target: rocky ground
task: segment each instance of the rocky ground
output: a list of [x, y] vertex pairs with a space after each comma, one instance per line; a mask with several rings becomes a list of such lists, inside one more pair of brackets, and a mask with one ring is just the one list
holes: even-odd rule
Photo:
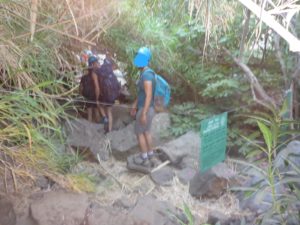
[[[89, 149], [91, 155], [89, 161], [82, 161], [73, 168], [72, 172], [98, 178], [95, 193], [75, 193], [67, 192], [46, 177], [41, 177], [37, 180], [35, 189], [25, 193], [0, 195], [0, 225], [82, 225], [117, 224], [156, 225], [187, 224], [191, 225], [189, 213], [185, 206], [191, 211], [193, 224], [215, 224], [219, 221], [221, 225], [232, 224], [240, 225], [242, 220], [247, 224], [254, 224], [254, 216], [267, 208], [253, 198], [244, 198], [243, 195], [230, 192], [230, 188], [248, 183], [258, 179], [255, 174], [246, 180], [238, 175], [236, 165], [228, 161], [219, 164], [205, 173], [198, 173], [199, 137], [198, 133], [190, 132], [174, 140], [169, 140], [162, 139], [160, 134], [170, 126], [170, 119], [167, 113], [158, 114], [154, 119], [153, 128], [153, 136], [158, 150], [157, 159], [161, 161], [161, 167], [142, 172], [131, 164], [130, 156], [137, 152], [137, 142], [133, 133], [134, 121], [125, 113], [115, 117], [115, 130], [106, 136], [103, 133], [103, 125], [90, 123], [82, 119], [70, 121], [66, 124], [65, 132], [67, 137], [66, 151], [72, 151], [72, 148]], [[299, 149], [299, 142], [293, 144], [282, 154]], [[278, 167], [283, 166], [282, 161], [277, 161]]]

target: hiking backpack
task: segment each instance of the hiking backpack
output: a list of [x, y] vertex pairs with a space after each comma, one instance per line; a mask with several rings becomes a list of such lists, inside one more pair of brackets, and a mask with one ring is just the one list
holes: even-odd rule
[[154, 75], [154, 97], [154, 106], [156, 111], [159, 112], [164, 111], [167, 106], [168, 106], [170, 102], [170, 98], [171, 92], [170, 87], [167, 81], [161, 76], [155, 73], [153, 70], [149, 69]]
[[82, 88], [82, 95], [89, 100], [95, 100], [95, 93], [93, 80], [91, 74], [87, 74], [87, 75], [82, 76], [80, 83], [80, 85]]
[[100, 94], [102, 98], [105, 102], [112, 103], [118, 98], [120, 94], [121, 86], [114, 73], [113, 70], [111, 62], [106, 59], [105, 59], [103, 64], [100, 68], [96, 70], [96, 74], [98, 75], [99, 84], [100, 88]]

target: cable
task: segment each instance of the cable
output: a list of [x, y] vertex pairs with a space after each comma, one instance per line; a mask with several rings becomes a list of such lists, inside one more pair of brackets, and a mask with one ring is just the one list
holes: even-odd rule
[[[95, 101], [83, 99], [74, 99], [61, 97], [55, 96], [43, 95], [45, 96], [53, 99], [67, 101], [71, 102], [86, 103], [99, 104], [105, 106], [111, 106], [116, 107], [129, 109], [133, 109], [133, 107], [127, 105], [117, 104], [111, 104], [99, 101]], [[247, 108], [255, 104], [256, 104], [256, 102], [252, 102], [251, 104], [244, 105], [242, 106], [227, 110], [228, 111], [221, 112], [217, 114], [211, 115], [208, 117], [207, 118], [215, 116], [219, 114], [226, 113], [231, 113], [244, 108]], [[9, 91], [4, 89], [0, 89], [0, 93], [15, 94], [23, 94], [21, 91], [21, 90], [16, 89], [16, 91]], [[42, 95], [27, 93], [29, 96], [36, 97], [42, 97]], [[23, 90], [22, 90], [23, 92], [25, 91]], [[206, 119], [205, 117], [204, 119]]]
[[[71, 102], [86, 103], [90, 103], [95, 104], [99, 103], [101, 105], [108, 106], [112, 106], [124, 108], [132, 109], [133, 107], [127, 105], [115, 104], [111, 104], [99, 101], [95, 101], [82, 99], [74, 99], [61, 97], [55, 96], [43, 95], [46, 96], [48, 98], [50, 98], [58, 100], [62, 100]], [[23, 93], [16, 91], [9, 91], [4, 89], [0, 89], [0, 93], [15, 94], [23, 94]], [[34, 97], [42, 97], [41, 95], [35, 94], [27, 93], [29, 96]]]

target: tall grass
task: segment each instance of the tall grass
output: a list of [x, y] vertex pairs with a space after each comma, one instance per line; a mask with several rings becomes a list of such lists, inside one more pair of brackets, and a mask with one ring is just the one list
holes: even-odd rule
[[[117, 17], [116, 7], [119, 5], [114, 1], [105, 0], [73, 1], [47, 1], [13, 0], [9, 1], [1, 0], [0, 5], [0, 172], [1, 182], [7, 191], [19, 191], [23, 184], [34, 182], [37, 176], [44, 175], [63, 187], [79, 191], [83, 189], [89, 191], [93, 190], [92, 184], [81, 175], [72, 174], [71, 169], [79, 160], [78, 155], [69, 153], [64, 150], [64, 139], [62, 131], [63, 123], [71, 117], [64, 112], [72, 106], [71, 101], [64, 103], [58, 102], [55, 97], [63, 96], [72, 98], [76, 89], [71, 69], [76, 65], [74, 54], [96, 43], [98, 35], [113, 23]], [[14, 190], [8, 190], [9, 182], [13, 184]]]

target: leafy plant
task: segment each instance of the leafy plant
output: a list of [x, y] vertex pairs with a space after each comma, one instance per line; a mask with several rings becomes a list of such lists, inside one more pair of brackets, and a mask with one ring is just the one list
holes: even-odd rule
[[183, 210], [183, 212], [188, 222], [186, 224], [185, 222], [178, 218], [176, 218], [177, 220], [180, 224], [181, 225], [193, 225], [195, 224], [194, 217], [192, 214], [191, 210], [190, 209], [186, 203], [184, 203]]
[[[258, 222], [263, 223], [272, 221], [273, 224], [287, 224], [288, 216], [290, 218], [299, 216], [295, 210], [296, 204], [299, 204], [299, 190], [295, 186], [295, 184], [299, 184], [299, 179], [291, 179], [289, 173], [283, 172], [275, 165], [275, 160], [282, 148], [293, 139], [295, 134], [299, 135], [299, 130], [289, 129], [299, 122], [296, 121], [283, 119], [282, 116], [286, 109], [285, 103], [283, 107], [280, 111], [269, 107], [269, 113], [261, 113], [257, 115], [247, 115], [256, 121], [261, 135], [259, 137], [256, 133], [251, 137], [244, 136], [244, 139], [254, 147], [248, 153], [247, 157], [253, 161], [249, 163], [234, 160], [235, 162], [240, 163], [255, 170], [260, 175], [261, 180], [255, 183], [253, 187], [247, 188], [242, 188], [243, 190], [256, 195], [256, 198], [263, 200], [268, 193], [271, 193], [271, 207], [267, 212], [259, 216]], [[290, 185], [294, 187], [294, 191], [286, 191]], [[296, 171], [300, 172], [299, 168], [295, 168]]]
[[179, 136], [185, 133], [190, 130], [196, 130], [200, 129], [200, 121], [206, 117], [209, 113], [210, 112], [212, 112], [213, 108], [201, 106], [198, 106], [193, 103], [184, 103], [182, 104], [173, 106], [171, 110], [171, 119], [172, 125], [169, 131], [171, 135], [178, 136]]

